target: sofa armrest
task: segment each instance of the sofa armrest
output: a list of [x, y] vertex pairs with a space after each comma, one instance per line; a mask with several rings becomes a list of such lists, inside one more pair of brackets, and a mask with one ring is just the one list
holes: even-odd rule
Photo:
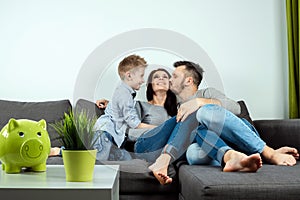
[[258, 132], [259, 132], [260, 136], [267, 144], [269, 146], [276, 149], [277, 148], [284, 146], [289, 146], [294, 147], [300, 150], [300, 119], [280, 119], [278, 120], [254, 120], [254, 125]]
[[98, 119], [103, 113], [104, 115], [104, 109], [99, 109], [95, 103], [88, 100], [83, 99], [79, 99], [76, 103], [74, 107], [75, 111], [75, 112], [79, 112], [83, 110], [86, 111], [87, 111], [89, 118], [97, 117]]

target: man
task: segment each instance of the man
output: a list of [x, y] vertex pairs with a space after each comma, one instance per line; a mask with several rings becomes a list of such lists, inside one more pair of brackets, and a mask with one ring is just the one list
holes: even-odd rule
[[[238, 104], [227, 98], [221, 93], [216, 90], [209, 88], [202, 90], [197, 90], [202, 78], [203, 69], [198, 65], [188, 61], [180, 61], [173, 64], [175, 69], [170, 80], [171, 86], [171, 90], [176, 94], [180, 101], [181, 105], [178, 110], [177, 119], [178, 122], [183, 121], [192, 113], [197, 112], [196, 116], [199, 123], [196, 133], [195, 140], [206, 153], [209, 157], [222, 163], [223, 171], [227, 172], [236, 171], [242, 171], [255, 172], [262, 167], [262, 160], [261, 156], [271, 163], [278, 165], [286, 165], [290, 166], [295, 165], [296, 161], [299, 157], [298, 151], [294, 148], [287, 147], [283, 147], [276, 150], [266, 145], [264, 141], [259, 137], [254, 128], [243, 120], [238, 118], [235, 114], [239, 114], [240, 108]], [[171, 155], [167, 152], [163, 152], [149, 168], [157, 175], [156, 177], [161, 182], [169, 183], [172, 181], [167, 174], [167, 169], [171, 159]], [[179, 130], [178, 135], [182, 135]], [[232, 145], [231, 148], [227, 143]]]

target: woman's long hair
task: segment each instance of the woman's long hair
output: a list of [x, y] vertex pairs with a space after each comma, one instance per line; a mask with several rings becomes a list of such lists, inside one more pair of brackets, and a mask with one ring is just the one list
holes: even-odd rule
[[[165, 108], [169, 116], [175, 116], [177, 113], [177, 99], [175, 94], [169, 89], [167, 92], [167, 96], [166, 100], [164, 104], [164, 108]], [[154, 73], [158, 71], [162, 71], [166, 72], [169, 78], [171, 78], [171, 77], [170, 73], [166, 70], [162, 68], [157, 68], [159, 69], [154, 70], [149, 74], [147, 84], [147, 88], [146, 92], [147, 100], [149, 101], [153, 100], [154, 91], [153, 90], [152, 84], [152, 80]]]

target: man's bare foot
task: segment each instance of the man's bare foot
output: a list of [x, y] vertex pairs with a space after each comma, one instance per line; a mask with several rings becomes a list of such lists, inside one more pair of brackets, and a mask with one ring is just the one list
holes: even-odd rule
[[160, 183], [160, 184], [164, 185], [172, 183], [172, 178], [170, 178], [167, 174], [168, 168], [171, 158], [172, 157], [168, 154], [161, 154], [157, 159], [149, 168], [153, 173], [156, 178]]
[[273, 164], [278, 165], [292, 166], [296, 164], [296, 159], [299, 159], [299, 155], [297, 149], [289, 147], [282, 147], [278, 149], [275, 150], [267, 146], [266, 145], [262, 153], [262, 154], [267, 161]]
[[295, 148], [284, 146], [286, 147], [282, 147], [280, 148], [275, 150], [275, 151], [280, 153], [292, 155], [295, 159], [299, 159], [299, 154], [297, 149]]
[[262, 160], [259, 154], [258, 153], [248, 156], [245, 154], [238, 152], [234, 150], [230, 150], [226, 152], [224, 156], [225, 167], [223, 169], [224, 172], [232, 172], [236, 171], [247, 172], [255, 172], [260, 168], [262, 167]]

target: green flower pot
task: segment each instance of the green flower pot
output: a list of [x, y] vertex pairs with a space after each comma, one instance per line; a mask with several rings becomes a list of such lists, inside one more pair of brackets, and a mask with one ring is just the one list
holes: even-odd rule
[[91, 181], [93, 180], [94, 168], [96, 160], [96, 154], [97, 150], [62, 150], [62, 153], [65, 171], [66, 177], [66, 181], [71, 182], [86, 182]]

